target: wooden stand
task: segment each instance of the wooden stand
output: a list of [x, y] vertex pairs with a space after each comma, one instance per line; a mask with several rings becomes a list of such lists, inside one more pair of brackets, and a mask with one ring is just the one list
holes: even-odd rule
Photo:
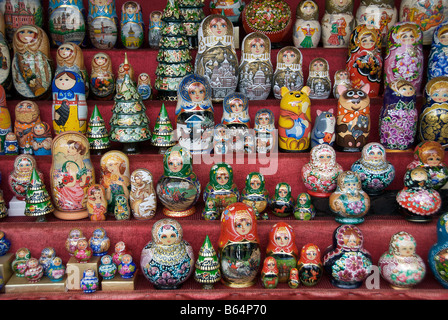
[[118, 274], [116, 274], [115, 277], [109, 280], [101, 280], [101, 290], [104, 291], [130, 291], [135, 290], [136, 279], [137, 277], [138, 271], [138, 269], [132, 278], [125, 279], [123, 278]]
[[93, 269], [98, 277], [98, 270], [100, 259], [101, 258], [97, 256], [93, 256], [88, 263], [78, 263], [75, 257], [71, 257], [66, 266], [67, 280], [66, 282], [67, 290], [81, 290], [80, 284], [83, 274], [86, 269]]
[[89, 211], [85, 210], [74, 212], [62, 211], [56, 210], [52, 213], [54, 214], [56, 218], [64, 220], [78, 220], [86, 218], [88, 218], [88, 212]]
[[5, 286], [5, 293], [19, 293], [42, 292], [66, 292], [66, 283], [67, 275], [64, 276], [63, 280], [57, 282], [51, 281], [48, 277], [44, 276], [41, 280], [35, 283], [31, 283], [24, 277], [18, 277], [14, 274], [10, 279]]

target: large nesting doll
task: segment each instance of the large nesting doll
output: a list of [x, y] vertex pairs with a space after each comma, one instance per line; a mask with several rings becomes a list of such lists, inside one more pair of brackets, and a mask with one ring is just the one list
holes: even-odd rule
[[252, 32], [243, 39], [242, 48], [242, 55], [239, 70], [239, 77], [238, 90], [246, 95], [249, 100], [265, 100], [269, 95], [271, 90], [273, 73], [274, 73], [271, 61], [271, 47], [269, 38], [261, 32]]
[[90, 40], [93, 46], [98, 49], [112, 49], [116, 43], [118, 35], [118, 19], [115, 6], [115, 0], [89, 0], [88, 13], [89, 34]]
[[19, 28], [15, 33], [13, 39], [14, 59], [13, 57], [12, 74], [14, 87], [20, 96], [27, 99], [42, 99], [49, 90], [52, 82], [53, 68], [50, 50], [49, 40], [44, 30], [34, 25], [26, 25]]
[[206, 17], [202, 22], [198, 32], [198, 37], [199, 45], [195, 63], [195, 73], [205, 76], [208, 80], [212, 88], [212, 92], [211, 96], [214, 101], [221, 101], [229, 94], [235, 92], [238, 84], [238, 58], [234, 47], [233, 24], [227, 17], [217, 14], [213, 14]]
[[440, 76], [448, 76], [448, 21], [445, 21], [438, 26], [434, 31], [432, 43], [430, 53], [428, 58], [427, 73], [427, 81]]
[[82, 78], [85, 84], [85, 88], [86, 96], [88, 96], [89, 90], [89, 77], [84, 61], [84, 56], [81, 47], [75, 43], [71, 42], [67, 42], [62, 44], [57, 48], [56, 59], [56, 69], [55, 74], [58, 74], [63, 71], [70, 71], [78, 73]]
[[94, 55], [92, 59], [91, 65], [90, 84], [90, 89], [95, 99], [102, 100], [110, 100], [114, 96], [115, 90], [115, 77], [112, 70], [112, 64], [111, 59], [109, 55], [103, 52], [99, 52]]
[[249, 206], [241, 202], [237, 202], [227, 207], [221, 217], [221, 228], [218, 246], [218, 254], [222, 270], [222, 282], [229, 287], [239, 288], [250, 287], [256, 283], [256, 277], [259, 270], [261, 259], [261, 255], [257, 230], [257, 223], [254, 210]]
[[13, 37], [15, 32], [21, 27], [25, 25], [33, 25], [42, 28], [44, 23], [44, 19], [45, 15], [42, 4], [43, 0], [20, 0], [16, 1], [6, 0], [2, 0], [0, 3], [0, 7], [5, 19], [6, 28], [6, 35], [10, 44], [13, 40]]
[[95, 184], [95, 172], [90, 158], [89, 143], [87, 138], [82, 133], [70, 131], [59, 134], [53, 141], [52, 150], [52, 164], [50, 173], [51, 189], [55, 207], [54, 215], [59, 218], [65, 220], [74, 220], [88, 217], [87, 204], [87, 192], [91, 185]]
[[249, 135], [250, 124], [249, 107], [249, 98], [244, 94], [237, 91], [226, 96], [223, 102], [223, 114], [221, 120], [221, 124], [225, 125], [228, 130], [230, 138], [230, 146], [234, 152], [243, 152], [246, 146], [245, 137]]
[[316, 48], [320, 42], [322, 30], [321, 29], [321, 25], [319, 21], [319, 9], [317, 4], [312, 0], [301, 0], [298, 5], [296, 9], [296, 20], [293, 29], [293, 42], [295, 47], [300, 48]]
[[272, 82], [273, 90], [274, 97], [278, 99], [282, 98], [281, 91], [280, 93], [282, 87], [287, 87], [291, 91], [296, 91], [301, 89], [304, 84], [304, 80], [302, 68], [302, 55], [299, 49], [292, 46], [287, 46], [281, 49], [280, 49], [277, 55], [277, 63]]
[[206, 77], [196, 74], [192, 74], [183, 78], [179, 85], [178, 92], [178, 100], [175, 112], [177, 125], [177, 132], [179, 145], [186, 149], [191, 153], [209, 153], [213, 147], [213, 143], [214, 113], [211, 97], [212, 91], [209, 82]]
[[324, 47], [337, 48], [348, 47], [350, 35], [354, 27], [355, 21], [353, 14], [354, 0], [325, 0], [325, 13], [322, 18], [321, 22], [322, 28], [322, 43]]
[[128, 49], [136, 49], [140, 48], [143, 43], [144, 39], [144, 26], [141, 7], [140, 4], [134, 1], [127, 1], [122, 5], [121, 20], [120, 19], [121, 38], [122, 44]]
[[331, 86], [331, 80], [329, 74], [329, 65], [326, 59], [321, 57], [317, 57], [312, 60], [309, 65], [309, 74], [305, 85], [311, 89], [309, 95], [310, 99], [327, 99], [330, 95], [332, 87]]

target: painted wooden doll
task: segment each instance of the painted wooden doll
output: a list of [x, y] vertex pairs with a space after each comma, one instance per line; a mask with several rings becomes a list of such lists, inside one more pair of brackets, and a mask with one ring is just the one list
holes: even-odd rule
[[261, 279], [263, 287], [267, 289], [272, 289], [277, 287], [279, 281], [278, 276], [279, 271], [278, 268], [275, 258], [271, 257], [266, 257], [263, 263], [263, 266], [261, 272]]
[[65, 241], [65, 247], [70, 256], [73, 256], [74, 252], [76, 249], [78, 241], [82, 239], [86, 240], [86, 238], [84, 235], [82, 230], [78, 228], [74, 228], [70, 230], [68, 235]]
[[316, 210], [312, 202], [311, 196], [306, 192], [302, 192], [304, 193], [300, 193], [297, 197], [297, 200], [294, 209], [294, 215], [295, 219], [300, 220], [313, 220], [316, 214]]
[[141, 253], [140, 266], [146, 279], [158, 289], [178, 289], [190, 276], [193, 272], [195, 262], [193, 248], [187, 241], [183, 239], [183, 230], [181, 225], [177, 220], [166, 218], [157, 221], [153, 226], [151, 231], [152, 239], [146, 244]]
[[146, 100], [151, 99], [152, 93], [151, 81], [150, 77], [148, 73], [140, 73], [138, 77], [137, 85], [137, 89], [140, 94], [141, 95], [143, 100]]
[[410, 150], [414, 143], [416, 137], [418, 118], [417, 103], [415, 88], [411, 82], [401, 79], [392, 82], [387, 86], [383, 95], [383, 105], [380, 113], [379, 122], [379, 134], [381, 143], [387, 150], [394, 151], [403, 151]]
[[47, 275], [50, 280], [54, 282], [58, 282], [63, 280], [66, 273], [66, 267], [63, 263], [62, 259], [61, 258], [56, 256], [55, 258], [50, 261], [50, 264], [47, 270]]
[[448, 76], [448, 20], [440, 24], [435, 30], [433, 35], [430, 53], [429, 54], [427, 68], [427, 81], [440, 76]]
[[90, 89], [95, 99], [102, 100], [111, 100], [115, 93], [115, 77], [112, 70], [112, 63], [111, 59], [109, 55], [103, 52], [99, 52], [94, 55], [92, 59], [91, 66], [90, 85]]
[[322, 18], [321, 22], [322, 28], [322, 42], [324, 47], [337, 48], [348, 47], [350, 35], [354, 27], [355, 21], [353, 14], [354, 0], [325, 0], [325, 13]]
[[57, 0], [49, 1], [49, 30], [51, 41], [54, 46], [59, 46], [64, 43], [69, 41], [78, 45], [82, 45], [86, 36], [87, 25], [86, 22], [86, 14], [83, 1]]
[[158, 10], [156, 10], [151, 12], [149, 17], [149, 21], [148, 40], [150, 48], [157, 49], [159, 48], [159, 44], [160, 40], [162, 37], [162, 30], [163, 22], [161, 18], [162, 18], [162, 12]]
[[290, 274], [288, 280], [288, 285], [291, 289], [295, 289], [299, 287], [300, 283], [300, 281], [298, 275], [298, 271], [295, 267], [290, 270]]
[[418, 284], [422, 282], [426, 274], [426, 268], [425, 263], [421, 257], [416, 252], [416, 248], [417, 244], [415, 239], [409, 232], [401, 231], [394, 234], [391, 238], [389, 244], [389, 250], [383, 253], [378, 260], [378, 265], [380, 269], [381, 276], [387, 281], [392, 288], [397, 289], [409, 289], [414, 287]]
[[20, 153], [24, 153], [26, 145], [31, 145], [33, 136], [32, 131], [34, 125], [41, 122], [40, 111], [39, 107], [37, 103], [29, 100], [25, 100], [18, 103], [15, 107], [15, 114], [14, 131], [17, 136], [19, 145]]
[[122, 279], [129, 279], [133, 278], [134, 275], [137, 270], [136, 268], [136, 264], [134, 263], [133, 258], [130, 254], [124, 254], [122, 258], [120, 264], [118, 264], [117, 269], [118, 267], [118, 272], [121, 276]]
[[53, 137], [52, 139], [51, 129], [49, 124], [45, 122], [36, 123], [33, 127], [32, 132], [33, 133], [32, 140], [32, 144], [31, 144], [33, 151], [33, 155], [51, 155], [51, 148]]
[[[38, 167], [35, 159], [32, 155], [26, 154], [21, 154], [15, 158], [13, 170], [9, 176], [8, 181], [10, 189], [15, 197], [19, 200], [24, 201], [26, 196], [27, 190], [30, 184], [30, 180], [34, 169]], [[42, 171], [37, 171], [41, 179], [44, 177]]]
[[23, 247], [16, 250], [15, 254], [15, 258], [12, 262], [11, 264], [11, 268], [14, 273], [16, 277], [22, 278], [25, 276], [24, 274], [26, 270], [26, 263], [31, 257], [31, 253], [29, 249], [25, 247]]
[[131, 189], [129, 198], [130, 202], [131, 210], [133, 217], [139, 220], [144, 220], [153, 218], [156, 213], [157, 205], [157, 198], [155, 190], [153, 184], [153, 177], [150, 171], [144, 168], [140, 168], [133, 171], [131, 175]]
[[245, 138], [249, 133], [250, 124], [249, 107], [249, 98], [243, 93], [236, 92], [228, 95], [224, 98], [223, 105], [223, 114], [220, 122], [225, 125], [229, 132], [230, 146], [234, 152], [244, 152], [245, 144]]
[[121, 262], [122, 256], [125, 254], [131, 254], [131, 252], [127, 246], [124, 241], [120, 241], [115, 244], [114, 251], [112, 258], [113, 262], [117, 265]]
[[273, 225], [269, 233], [269, 240], [266, 251], [266, 257], [273, 257], [276, 261], [278, 269], [278, 283], [287, 283], [290, 274], [290, 270], [296, 266], [299, 255], [299, 251], [295, 243], [295, 234], [292, 226], [285, 222], [279, 222]]
[[300, 253], [300, 258], [297, 263], [298, 275], [301, 283], [306, 286], [310, 287], [314, 286], [319, 283], [322, 277], [324, 271], [322, 262], [321, 253], [320, 249], [316, 245], [312, 243], [308, 243], [303, 246]]
[[381, 37], [378, 29], [367, 25], [358, 25], [352, 32], [350, 37], [349, 54], [347, 62], [347, 67], [352, 85], [356, 88], [360, 88], [367, 84], [371, 85], [368, 94], [370, 98], [379, 96], [380, 92], [380, 86], [382, 78], [382, 73], [383, 63], [381, 49]]
[[91, 42], [94, 47], [101, 50], [112, 49], [116, 43], [118, 35], [118, 19], [115, 6], [115, 0], [89, 0], [88, 12], [89, 36]]
[[[15, 133], [13, 132], [8, 132], [5, 137], [4, 148], [5, 155], [18, 155], [19, 153], [19, 145], [17, 137]], [[50, 143], [50, 149], [51, 147], [51, 141]]]
[[287, 87], [291, 91], [296, 91], [302, 89], [304, 84], [304, 80], [302, 68], [302, 55], [299, 49], [292, 46], [286, 46], [279, 50], [277, 57], [277, 63], [272, 82], [272, 87], [275, 98], [279, 99], [283, 98], [282, 97], [280, 90], [283, 87]]
[[268, 153], [274, 150], [276, 150], [278, 142], [277, 140], [277, 136], [275, 133], [275, 117], [273, 112], [270, 109], [264, 108], [257, 111], [255, 115], [254, 124], [256, 152], [261, 153]]
[[241, 193], [241, 202], [253, 207], [256, 218], [265, 220], [269, 218], [265, 211], [268, 205], [269, 197], [268, 191], [265, 187], [265, 178], [261, 173], [257, 172], [252, 172], [247, 175], [246, 179], [245, 186]]
[[448, 274], [446, 271], [448, 267], [448, 228], [447, 230], [448, 213], [444, 213], [439, 217], [437, 225], [437, 240], [430, 248], [428, 254], [428, 262], [430, 269], [432, 273], [436, 279], [445, 289], [448, 288]]
[[11, 247], [11, 242], [3, 231], [0, 231], [0, 256], [4, 256], [7, 252], [8, 253]]
[[249, 100], [265, 100], [269, 95], [271, 91], [273, 74], [274, 72], [271, 61], [271, 47], [269, 38], [262, 33], [256, 32], [252, 32], [243, 39], [242, 48], [242, 56], [239, 68], [239, 77], [238, 90], [247, 96]]
[[92, 250], [93, 257], [94, 256], [101, 256], [106, 255], [110, 246], [110, 239], [107, 235], [107, 233], [105, 229], [101, 227], [94, 230], [91, 237], [89, 239], [89, 245]]
[[144, 26], [141, 7], [140, 4], [134, 1], [127, 1], [122, 5], [121, 16], [121, 29], [121, 39], [123, 46], [129, 49], [136, 49], [140, 48], [143, 43], [144, 39]]
[[2, 11], [4, 15], [6, 28], [6, 35], [9, 42], [12, 42], [14, 34], [21, 26], [26, 25], [34, 25], [42, 28], [44, 20], [44, 11], [42, 5], [41, 0], [12, 1], [2, 1], [1, 5]]
[[309, 95], [310, 99], [326, 99], [330, 96], [331, 90], [331, 82], [329, 74], [329, 65], [326, 59], [321, 57], [317, 57], [312, 60], [309, 65], [309, 75], [306, 82], [306, 86], [307, 86], [311, 89]]
[[214, 154], [216, 154], [220, 155], [228, 153], [232, 151], [232, 144], [230, 138], [230, 131], [227, 127], [226, 125], [219, 123], [214, 127], [213, 144], [213, 150]]
[[59, 218], [65, 220], [74, 220], [88, 217], [87, 204], [87, 192], [90, 186], [95, 183], [95, 172], [90, 157], [89, 144], [87, 139], [83, 134], [76, 132], [65, 132], [60, 134], [53, 140], [52, 151], [52, 164], [50, 174], [51, 187], [55, 208], [54, 215]]
[[269, 200], [269, 206], [273, 214], [279, 217], [285, 217], [290, 215], [294, 210], [294, 200], [292, 196], [292, 192], [291, 187], [288, 183], [281, 182], [276, 185], [275, 192], [274, 196]]
[[51, 86], [53, 74], [53, 64], [50, 52], [50, 47], [48, 38], [44, 30], [34, 25], [26, 25], [19, 28], [14, 35], [13, 42], [14, 56], [12, 66], [12, 74], [14, 87], [20, 96], [26, 99], [43, 99], [49, 91]]
[[99, 288], [100, 285], [98, 277], [96, 275], [96, 271], [93, 269], [88, 268], [83, 271], [83, 276], [80, 281], [80, 287], [84, 293], [92, 293], [96, 292]]
[[343, 171], [342, 166], [336, 162], [336, 152], [331, 146], [323, 144], [322, 145], [318, 145], [312, 148], [310, 154], [310, 161], [302, 167], [302, 180], [310, 195], [318, 197], [329, 197], [336, 188], [338, 175]]
[[[6, 40], [5, 21], [4, 16], [0, 9], [0, 84], [9, 91], [12, 87], [11, 66], [11, 56], [7, 39]], [[9, 92], [8, 97], [11, 95]]]
[[99, 184], [94, 184], [89, 188], [87, 193], [88, 197], [87, 204], [88, 214], [91, 221], [105, 221], [107, 216], [107, 203], [105, 191], [103, 186]]
[[312, 0], [301, 0], [298, 5], [296, 9], [296, 19], [295, 23], [293, 27], [293, 42], [295, 47], [300, 48], [316, 48], [321, 40], [321, 35], [322, 31], [320, 22], [319, 21], [319, 9], [317, 4]]
[[197, 211], [194, 206], [199, 198], [201, 189], [200, 182], [193, 170], [191, 154], [186, 149], [177, 145], [168, 149], [165, 153], [163, 159], [164, 173], [157, 183], [156, 190], [158, 198], [164, 207], [163, 212], [166, 215], [172, 217], [185, 217], [193, 214]]
[[46, 276], [47, 272], [47, 271], [51, 261], [52, 260], [56, 257], [56, 252], [54, 248], [52, 247], [44, 247], [46, 248], [42, 249], [41, 254], [39, 258], [39, 262], [43, 267]]
[[89, 81], [89, 77], [84, 61], [84, 56], [82, 50], [80, 46], [72, 42], [67, 42], [62, 44], [57, 48], [56, 57], [56, 69], [55, 74], [59, 74], [63, 71], [71, 71], [77, 73], [81, 76], [85, 86], [85, 93], [87, 98], [88, 96], [90, 83]]
[[80, 239], [77, 243], [76, 248], [74, 251], [73, 255], [75, 259], [76, 259], [78, 263], [88, 263], [91, 258], [93, 254], [93, 252], [89, 245], [89, 242], [85, 239]]
[[314, 125], [311, 132], [311, 148], [317, 145], [322, 144], [327, 144], [333, 146], [336, 137], [335, 134], [336, 117], [334, 116], [334, 112], [333, 108], [326, 111], [316, 110], [317, 117], [315, 119]]
[[212, 143], [214, 123], [214, 111], [211, 98], [212, 90], [207, 77], [201, 76], [197, 74], [192, 74], [183, 78], [179, 85], [178, 92], [178, 100], [175, 111], [177, 127], [177, 132], [179, 145], [186, 149], [191, 153], [209, 153], [213, 146]]
[[[353, 225], [341, 225], [334, 230], [333, 237], [333, 244], [325, 252], [323, 258], [323, 263], [325, 271], [330, 277], [330, 283], [335, 286], [340, 288], [349, 289], [357, 288], [361, 286], [366, 278], [369, 274], [372, 262], [370, 253], [363, 247], [364, 237], [360, 229]], [[356, 267], [353, 269], [352, 261], [356, 261]]]
[[250, 287], [256, 283], [256, 277], [259, 270], [261, 259], [261, 255], [257, 227], [257, 223], [254, 209], [250, 206], [240, 202], [237, 202], [226, 208], [221, 217], [221, 229], [218, 244], [218, 254], [222, 270], [222, 281], [226, 286], [238, 288]]
[[195, 63], [195, 73], [202, 75], [207, 78], [212, 89], [211, 98], [215, 101], [221, 101], [229, 94], [235, 92], [238, 84], [238, 58], [234, 47], [233, 24], [228, 18], [219, 14], [213, 14], [206, 17], [202, 22], [198, 32], [198, 37], [199, 45]]
[[100, 276], [101, 274], [103, 280], [109, 280], [114, 278], [117, 271], [117, 266], [114, 262], [113, 264], [112, 258], [110, 255], [106, 254], [101, 257], [100, 261], [100, 265], [98, 269], [98, 272]]
[[395, 24], [390, 30], [387, 43], [384, 61], [384, 85], [387, 86], [393, 81], [401, 79], [407, 80], [414, 85], [417, 95], [421, 95], [421, 89], [423, 74], [423, 60], [424, 58], [422, 50], [422, 33], [421, 29], [417, 24], [409, 22], [401, 22]]
[[26, 269], [24, 275], [26, 279], [27, 279], [29, 283], [36, 283], [41, 280], [44, 274], [43, 268], [39, 263], [38, 259], [33, 257], [26, 262]]
[[348, 74], [347, 68], [343, 68], [345, 69], [340, 69], [335, 72], [334, 77], [333, 89], [332, 93], [334, 98], [339, 99], [338, 86], [340, 85], [345, 86], [346, 90], [353, 88], [353, 85], [350, 79], [349, 72]]

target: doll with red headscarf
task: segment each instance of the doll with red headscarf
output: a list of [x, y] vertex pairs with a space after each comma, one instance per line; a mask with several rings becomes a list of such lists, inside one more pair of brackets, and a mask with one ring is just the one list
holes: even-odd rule
[[261, 273], [261, 277], [263, 286], [264, 288], [269, 289], [276, 288], [278, 284], [278, 272], [279, 272], [275, 258], [271, 257], [266, 257], [264, 261], [263, 266]]
[[297, 264], [298, 271], [298, 275], [301, 283], [306, 286], [313, 286], [317, 284], [320, 280], [322, 276], [323, 272], [323, 267], [321, 259], [321, 254], [320, 250], [316, 245], [312, 243], [308, 243], [302, 247], [300, 258]]

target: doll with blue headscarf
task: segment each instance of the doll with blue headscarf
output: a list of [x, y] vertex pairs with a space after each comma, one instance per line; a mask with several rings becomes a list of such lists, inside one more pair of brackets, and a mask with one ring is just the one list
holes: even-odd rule
[[429, 56], [428, 61], [428, 68], [427, 75], [428, 81], [436, 77], [441, 76], [448, 76], [448, 20], [438, 26], [434, 32], [433, 39]]

